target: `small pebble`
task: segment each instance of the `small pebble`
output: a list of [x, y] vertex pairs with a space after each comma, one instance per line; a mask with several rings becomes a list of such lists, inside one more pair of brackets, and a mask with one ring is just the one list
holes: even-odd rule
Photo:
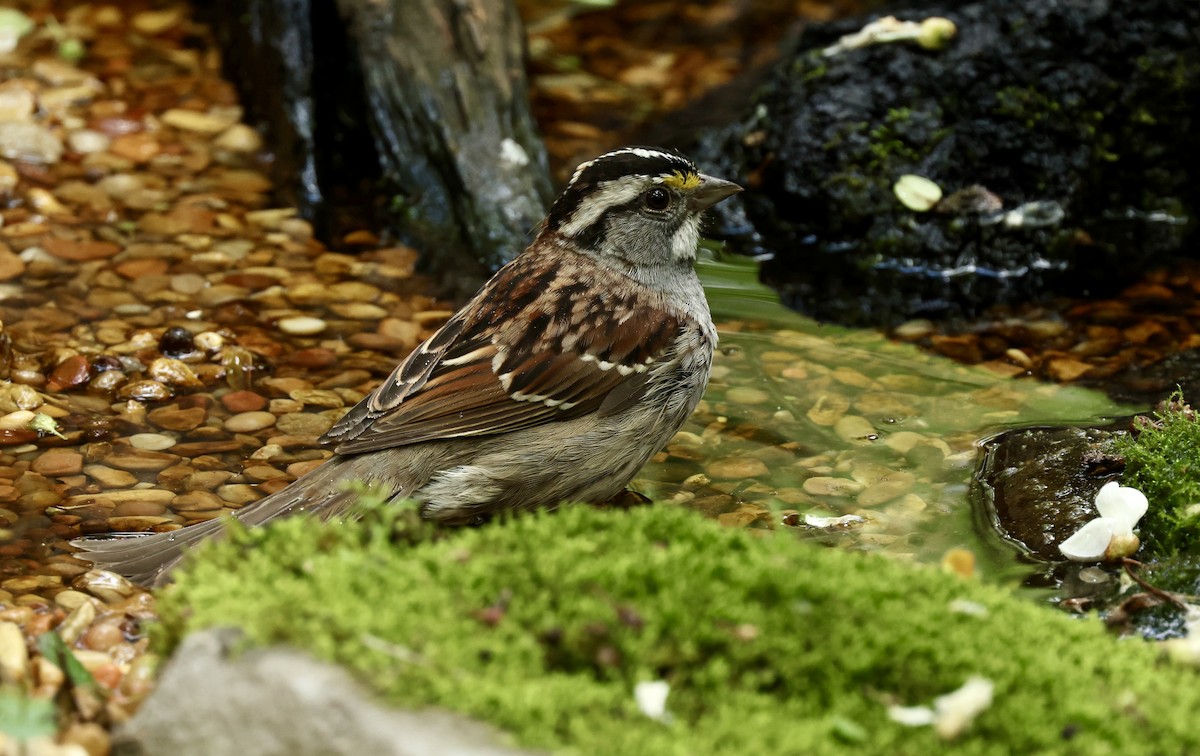
[[268, 400], [264, 397], [252, 391], [242, 390], [228, 393], [221, 397], [221, 402], [230, 412], [237, 413], [251, 412], [261, 410], [267, 406]]
[[88, 154], [96, 152], [101, 152], [107, 149], [111, 143], [111, 138], [104, 133], [87, 129], [80, 129], [70, 133], [67, 140], [69, 148], [77, 154]]
[[706, 473], [714, 479], [722, 480], [754, 478], [768, 473], [767, 467], [761, 460], [751, 457], [738, 456], [714, 460], [708, 463], [705, 467]]
[[869, 444], [879, 435], [870, 421], [860, 416], [849, 415], [839, 419], [834, 425], [834, 432], [839, 438], [848, 443], [855, 444]]
[[80, 605], [92, 601], [91, 597], [84, 593], [71, 589], [67, 589], [58, 592], [54, 596], [54, 602], [63, 608], [69, 611], [76, 609]]
[[33, 461], [32, 468], [33, 472], [49, 477], [72, 475], [82, 472], [84, 460], [82, 455], [74, 451], [53, 449], [43, 454]]
[[249, 433], [273, 426], [276, 422], [276, 416], [270, 412], [260, 411], [249, 411], [237, 414], [227, 419], [223, 425], [226, 430], [237, 433]]
[[804, 481], [803, 488], [805, 493], [815, 496], [833, 496], [840, 497], [856, 495], [865, 489], [864, 484], [845, 478], [822, 476], [815, 476]]
[[333, 420], [320, 414], [299, 412], [292, 414], [282, 415], [277, 419], [276, 426], [279, 431], [286, 434], [293, 435], [320, 436], [330, 429], [333, 424]]
[[146, 450], [158, 451], [162, 451], [170, 448], [177, 443], [177, 439], [163, 434], [151, 433], [139, 433], [128, 436], [128, 441], [134, 448]]
[[728, 389], [725, 393], [725, 399], [731, 403], [752, 405], [765, 403], [770, 401], [771, 397], [767, 392], [756, 388], [741, 386], [735, 386]]
[[298, 316], [281, 319], [277, 324], [280, 330], [290, 335], [302, 336], [319, 334], [326, 329], [327, 323], [323, 320], [319, 318], [307, 316]]

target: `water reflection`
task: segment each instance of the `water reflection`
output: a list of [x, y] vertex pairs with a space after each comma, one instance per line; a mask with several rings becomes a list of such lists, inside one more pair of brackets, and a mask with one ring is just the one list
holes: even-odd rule
[[[1133, 411], [1091, 390], [999, 376], [981, 367], [964, 366], [887, 340], [877, 332], [817, 324], [782, 307], [773, 293], [759, 284], [753, 262], [707, 260], [699, 265], [722, 339], [709, 392], [696, 413], [668, 447], [643, 470], [634, 487], [655, 499], [677, 501], [733, 526], [787, 527], [848, 548], [883, 550], [895, 556], [929, 562], [939, 560], [952, 547], [965, 547], [976, 555], [979, 569], [992, 578], [1019, 580], [1028, 577], [1030, 567], [1017, 558], [1016, 548], [995, 534], [988, 520], [973, 511], [968, 496], [980, 440], [1001, 429], [1020, 425], [1084, 423]], [[826, 516], [861, 515], [863, 524], [827, 531], [804, 527], [803, 514]]]

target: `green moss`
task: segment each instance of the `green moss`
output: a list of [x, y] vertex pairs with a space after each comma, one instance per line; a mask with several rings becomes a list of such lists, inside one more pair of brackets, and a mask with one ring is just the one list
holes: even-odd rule
[[1034, 128], [1041, 122], [1054, 116], [1062, 110], [1061, 105], [1033, 86], [1008, 86], [996, 92], [996, 107], [994, 111], [996, 115], [1012, 118], [1023, 123], [1026, 128]]
[[1140, 533], [1150, 553], [1161, 556], [1167, 556], [1183, 552], [1195, 554], [1200, 551], [1200, 426], [1195, 411], [1187, 405], [1180, 393], [1176, 393], [1154, 413], [1155, 419], [1141, 424], [1139, 432], [1133, 436], [1117, 438], [1117, 451], [1127, 459], [1123, 482], [1144, 492], [1149, 500], [1149, 508], [1141, 524]]
[[[291, 643], [348, 666], [390, 700], [409, 705], [437, 704], [495, 722], [527, 746], [586, 754], [909, 753], [1059, 753], [1184, 752], [1200, 748], [1192, 717], [1200, 702], [1200, 687], [1192, 670], [1163, 665], [1152, 646], [1108, 637], [1097, 621], [1075, 619], [975, 582], [879, 557], [824, 549], [777, 534], [752, 535], [665, 505], [624, 512], [578, 507], [463, 531], [430, 543], [407, 512], [373, 510], [362, 522], [324, 527], [297, 517], [208, 548], [159, 599], [163, 625], [157, 640], [170, 646], [192, 629], [239, 624], [256, 643]], [[930, 728], [905, 728], [886, 717], [887, 703], [922, 704], [959, 687], [972, 674], [995, 682], [995, 701], [954, 744], [944, 744]], [[670, 725], [651, 720], [637, 710], [632, 692], [637, 681], [668, 680]], [[951, 610], [956, 598], [986, 606], [985, 617]]]

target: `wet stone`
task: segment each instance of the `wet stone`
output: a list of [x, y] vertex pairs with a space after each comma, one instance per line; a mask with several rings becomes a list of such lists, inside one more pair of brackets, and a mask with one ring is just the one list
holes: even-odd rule
[[63, 151], [63, 145], [51, 130], [37, 123], [18, 121], [0, 121], [0, 157], [8, 159], [40, 164], [52, 164], [59, 160]]
[[310, 348], [297, 351], [287, 357], [287, 363], [303, 367], [317, 369], [328, 367], [337, 362], [337, 355], [331, 350], [323, 348]]
[[14, 594], [25, 593], [42, 589], [60, 586], [63, 579], [57, 575], [25, 575], [8, 579], [0, 582], [0, 588]]
[[286, 480], [289, 476], [284, 472], [268, 465], [253, 465], [243, 469], [243, 475], [248, 479], [256, 482]]
[[280, 417], [291, 414], [297, 414], [303, 412], [304, 408], [303, 403], [289, 398], [276, 398], [269, 401], [269, 411], [278, 417]]
[[318, 468], [324, 463], [325, 459], [316, 459], [292, 463], [286, 467], [287, 474], [293, 478], [297, 479]]
[[180, 458], [175, 454], [145, 450], [116, 451], [102, 459], [105, 465], [131, 471], [156, 471], [161, 470], [177, 462]]
[[184, 432], [192, 430], [203, 424], [207, 416], [207, 410], [202, 407], [181, 408], [179, 404], [174, 404], [164, 407], [155, 408], [147, 413], [147, 420], [156, 427], [166, 430]]
[[232, 471], [222, 470], [207, 470], [193, 473], [187, 476], [182, 485], [189, 490], [211, 491], [216, 489], [235, 475]]
[[190, 442], [176, 444], [172, 449], [173, 453], [187, 457], [196, 457], [204, 455], [220, 454], [226, 452], [234, 452], [242, 449], [243, 445], [241, 441], [234, 439], [224, 439], [224, 440]]
[[290, 392], [289, 397], [304, 404], [333, 409], [344, 407], [346, 402], [336, 391], [317, 389], [304, 389]]
[[103, 619], [89, 627], [82, 635], [81, 641], [85, 649], [100, 651], [106, 650], [124, 641], [124, 633], [121, 628], [122, 618], [112, 617]]
[[177, 359], [162, 357], [152, 361], [148, 367], [148, 372], [153, 379], [168, 386], [183, 388], [194, 388], [202, 385], [191, 368], [185, 363]]
[[330, 310], [342, 318], [353, 320], [380, 320], [389, 314], [386, 309], [376, 304], [368, 303], [348, 302], [350, 303], [335, 303], [330, 306]]
[[991, 492], [985, 499], [1004, 535], [1044, 560], [1056, 561], [1062, 558], [1057, 546], [1095, 516], [1094, 498], [1101, 486], [1118, 475], [1117, 471], [1100, 469], [1094, 471], [1087, 463], [1088, 458], [1113, 455], [1113, 437], [1119, 430], [1115, 425], [1107, 428], [1040, 428], [1010, 431], [990, 439], [986, 445], [985, 463], [978, 475]]
[[66, 450], [50, 450], [33, 461], [32, 470], [44, 476], [53, 477], [78, 474], [83, 471], [83, 456], [77, 452]]
[[864, 484], [845, 478], [825, 476], [815, 476], [804, 481], [803, 490], [807, 494], [815, 496], [832, 496], [839, 497], [854, 496], [862, 492], [865, 488]]
[[247, 484], [226, 484], [217, 489], [216, 493], [223, 501], [240, 506], [260, 499], [263, 495], [257, 487]]
[[1092, 370], [1093, 366], [1089, 363], [1069, 357], [1058, 357], [1047, 360], [1046, 367], [1049, 377], [1056, 381], [1063, 382], [1072, 382], [1084, 376]]
[[771, 396], [765, 391], [756, 388], [741, 386], [735, 386], [728, 389], [725, 393], [725, 400], [737, 404], [742, 404], [751, 405], [765, 403], [771, 401]]
[[176, 445], [177, 441], [175, 438], [163, 434], [151, 433], [140, 433], [128, 436], [128, 441], [130, 445], [137, 449], [156, 451], [163, 451]]
[[166, 503], [159, 501], [139, 500], [122, 502], [115, 507], [111, 513], [113, 517], [155, 517], [163, 515], [166, 511]]
[[154, 380], [138, 380], [122, 386], [117, 393], [118, 398], [124, 400], [135, 400], [141, 402], [152, 402], [163, 401], [173, 398], [174, 391], [162, 383]]
[[864, 415], [882, 418], [897, 419], [917, 416], [921, 413], [913, 403], [900, 396], [890, 392], [868, 392], [860, 395], [853, 401], [853, 406], [856, 411]]
[[197, 490], [176, 496], [171, 502], [170, 506], [172, 510], [179, 512], [186, 512], [219, 509], [224, 506], [224, 501], [217, 495], [208, 491]]
[[870, 444], [878, 434], [873, 424], [862, 416], [848, 415], [837, 420], [834, 426], [834, 431], [839, 438], [848, 443], [857, 444]]
[[832, 426], [844, 415], [850, 406], [850, 401], [846, 396], [839, 394], [826, 394], [819, 397], [812, 407], [807, 412], [808, 419], [819, 426]]
[[115, 532], [142, 532], [155, 530], [159, 526], [174, 522], [172, 518], [164, 516], [111, 516], [108, 520], [109, 527]]
[[860, 506], [872, 508], [893, 500], [911, 491], [915, 484], [915, 476], [905, 471], [896, 471], [885, 476], [870, 485], [858, 495], [856, 501]]
[[267, 399], [259, 394], [249, 390], [242, 390], [228, 393], [221, 397], [221, 402], [231, 413], [242, 413], [259, 411], [267, 406]]
[[86, 382], [90, 376], [88, 359], [82, 355], [73, 355], [60, 363], [47, 375], [47, 390], [56, 392], [78, 386]]
[[290, 335], [306, 336], [319, 334], [327, 328], [327, 321], [314, 317], [302, 316], [300, 317], [291, 317], [280, 320], [277, 325], [281, 331]]
[[291, 435], [320, 436], [330, 429], [334, 423], [331, 419], [319, 414], [299, 412], [293, 414], [283, 415], [278, 418], [275, 425], [280, 432]]
[[71, 589], [67, 589], [54, 594], [54, 602], [68, 611], [74, 610], [79, 606], [92, 600], [87, 594]]
[[226, 430], [237, 433], [249, 433], [271, 427], [276, 423], [276, 416], [270, 412], [262, 411], [251, 411], [237, 414], [227, 419], [224, 424]]
[[104, 488], [127, 488], [136, 484], [139, 480], [130, 473], [125, 471], [98, 464], [92, 464], [84, 467], [82, 471]]
[[710, 477], [720, 480], [743, 479], [759, 477], [767, 474], [768, 470], [765, 464], [760, 460], [753, 457], [740, 456], [714, 460], [705, 466], [705, 470]]

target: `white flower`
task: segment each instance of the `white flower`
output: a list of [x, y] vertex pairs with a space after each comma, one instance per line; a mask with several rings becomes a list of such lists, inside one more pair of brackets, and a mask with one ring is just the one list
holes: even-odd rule
[[991, 680], [980, 676], [972, 676], [958, 689], [934, 699], [933, 706], [891, 706], [886, 710], [889, 718], [901, 724], [912, 727], [933, 725], [939, 736], [947, 740], [955, 738], [969, 726], [977, 716], [992, 705], [994, 684]]
[[1144, 494], [1135, 488], [1121, 486], [1113, 480], [1102, 487], [1095, 498], [1095, 505], [1101, 517], [1088, 522], [1078, 531], [1059, 545], [1060, 552], [1069, 559], [1082, 562], [1111, 561], [1133, 554], [1141, 543], [1132, 530], [1148, 508], [1148, 502]]
[[657, 721], [664, 722], [670, 721], [670, 716], [666, 709], [666, 701], [671, 687], [667, 681], [654, 681], [640, 682], [636, 684], [634, 692], [635, 700], [640, 711], [647, 716]]
[[980, 676], [973, 676], [967, 680], [961, 688], [937, 698], [934, 702], [935, 717], [934, 728], [943, 739], [953, 739], [969, 726], [977, 716], [992, 705], [994, 684], [991, 680]]
[[887, 712], [889, 718], [900, 724], [911, 727], [927, 726], [934, 723], [934, 714], [933, 709], [927, 706], [904, 706], [894, 705], [888, 707]]

